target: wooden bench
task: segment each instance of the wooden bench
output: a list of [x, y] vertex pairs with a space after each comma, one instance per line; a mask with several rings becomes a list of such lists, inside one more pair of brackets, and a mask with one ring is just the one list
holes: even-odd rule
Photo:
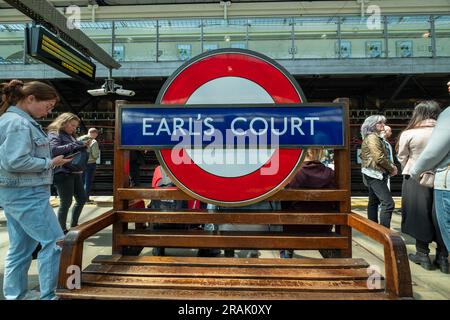
[[[130, 201], [138, 199], [166, 199], [187, 200], [192, 198], [180, 190], [133, 189], [127, 188], [128, 180], [124, 172], [124, 163], [128, 160], [129, 152], [115, 147], [114, 209], [71, 230], [64, 240], [57, 294], [64, 299], [296, 299], [387, 299], [412, 298], [411, 274], [405, 245], [399, 234], [351, 212], [350, 203], [350, 156], [347, 142], [347, 149], [335, 150], [335, 163], [337, 188], [333, 190], [282, 190], [271, 196], [270, 200], [325, 201], [339, 202], [339, 212], [306, 213], [280, 211], [276, 212], [251, 212], [192, 210], [169, 212], [154, 211], [146, 209], [138, 210], [130, 208]], [[246, 249], [261, 249], [332, 250], [333, 258], [315, 259], [220, 258], [182, 257], [162, 257], [125, 255], [134, 247], [137, 254], [142, 247]], [[175, 230], [153, 231], [144, 227], [145, 223], [228, 224], [317, 225], [334, 225], [333, 231], [320, 233], [248, 232], [230, 232], [195, 230]], [[80, 289], [67, 289], [71, 274], [66, 272], [73, 266], [82, 267], [83, 245], [85, 240], [112, 224], [112, 255], [96, 257], [82, 272]], [[352, 229], [358, 231], [383, 245], [384, 249], [384, 277], [374, 282], [367, 262], [362, 259], [352, 258]]]

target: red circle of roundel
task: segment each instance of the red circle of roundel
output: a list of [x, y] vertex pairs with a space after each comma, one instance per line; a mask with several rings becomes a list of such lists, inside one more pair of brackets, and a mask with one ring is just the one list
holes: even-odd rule
[[[207, 53], [184, 67], [167, 81], [156, 103], [167, 104], [185, 104], [194, 91], [209, 81], [223, 77], [238, 77], [247, 79], [259, 85], [270, 95], [276, 104], [299, 103], [303, 102], [301, 90], [281, 67], [276, 67], [274, 62], [245, 50], [234, 50], [229, 52], [222, 50]], [[259, 201], [267, 197], [286, 184], [289, 177], [297, 167], [300, 161], [302, 149], [277, 149], [267, 163], [254, 172], [238, 177], [221, 177], [205, 171], [192, 161], [185, 161], [181, 164], [175, 164], [171, 159], [172, 149], [163, 149], [158, 151], [160, 160], [162, 160], [177, 184], [193, 196], [205, 202], [226, 205], [243, 205]], [[278, 165], [278, 171], [272, 175], [262, 175], [261, 170], [272, 165]], [[182, 149], [182, 157], [189, 157]], [[278, 160], [278, 164], [273, 162]]]

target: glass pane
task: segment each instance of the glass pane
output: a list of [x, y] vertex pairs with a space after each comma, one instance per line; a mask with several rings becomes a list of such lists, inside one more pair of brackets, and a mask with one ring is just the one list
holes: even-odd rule
[[299, 18], [295, 19], [295, 58], [335, 58], [338, 56], [337, 45], [338, 38], [337, 33], [338, 19], [335, 17], [313, 17], [309, 18]]
[[100, 22], [81, 22], [81, 31], [83, 32], [91, 39], [95, 42], [104, 50], [109, 54], [113, 53], [112, 52], [112, 22], [102, 21]]
[[388, 41], [389, 57], [398, 57], [402, 58], [417, 57], [432, 57], [430, 22], [429, 16], [388, 16]]
[[153, 21], [115, 21], [115, 48], [113, 54], [114, 58], [118, 61], [156, 61], [156, 20]]
[[[384, 27], [382, 23], [377, 26], [368, 25], [367, 18], [355, 17], [341, 17], [341, 58], [379, 58], [384, 56], [384, 38], [383, 31]], [[339, 49], [337, 46], [336, 48], [337, 52]]]
[[274, 59], [292, 59], [292, 26], [290, 18], [255, 18], [249, 20], [249, 49], [260, 52]]
[[172, 61], [189, 59], [201, 53], [201, 20], [159, 20], [159, 61]]
[[23, 64], [24, 38], [24, 32], [25, 24], [0, 24], [0, 64]]
[[204, 28], [203, 30], [204, 34], [204, 41], [203, 50], [206, 51], [210, 50], [215, 47], [216, 48], [228, 48], [233, 47], [234, 43], [246, 44], [247, 19], [231, 19], [228, 21], [221, 19], [207, 19], [203, 20]]
[[450, 16], [437, 16], [435, 19], [436, 44], [436, 56], [450, 56]]

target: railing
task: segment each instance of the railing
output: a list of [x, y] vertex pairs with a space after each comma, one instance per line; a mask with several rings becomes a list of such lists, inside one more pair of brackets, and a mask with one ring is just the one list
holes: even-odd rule
[[[227, 20], [214, 18], [200, 19], [116, 20], [112, 21], [82, 22], [80, 27], [84, 32], [118, 61], [183, 61], [203, 52], [219, 48], [246, 48], [263, 53], [274, 59], [346, 59], [363, 58], [374, 59], [385, 58], [436, 57], [450, 57], [450, 12], [440, 15], [386, 15], [374, 20], [357, 16], [302, 17], [232, 18]], [[0, 24], [0, 64], [37, 63], [23, 55], [25, 24]]]

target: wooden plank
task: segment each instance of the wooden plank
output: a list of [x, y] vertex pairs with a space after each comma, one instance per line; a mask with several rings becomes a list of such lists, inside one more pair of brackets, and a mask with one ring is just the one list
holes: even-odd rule
[[136, 246], [155, 247], [178, 248], [223, 248], [246, 249], [332, 249], [346, 249], [348, 245], [347, 238], [334, 233], [312, 234], [294, 234], [267, 232], [234, 232], [222, 231], [212, 232], [200, 230], [159, 230], [146, 233], [130, 230], [122, 234], [117, 235], [117, 243], [121, 246]]
[[320, 269], [310, 268], [284, 268], [268, 267], [264, 268], [240, 267], [235, 267], [232, 265], [225, 267], [214, 267], [208, 266], [204, 267], [192, 266], [162, 266], [128, 265], [117, 265], [91, 264], [82, 272], [86, 274], [109, 275], [139, 276], [148, 277], [191, 277], [197, 275], [203, 278], [268, 278], [272, 279], [323, 280], [367, 280], [368, 274], [366, 269], [358, 268], [353, 269], [341, 268]]
[[[350, 147], [350, 135], [348, 123], [349, 123], [349, 116], [350, 98], [336, 98], [333, 102], [344, 104], [344, 109], [345, 137], [345, 149], [338, 149], [334, 150], [335, 168], [335, 178], [336, 184], [339, 189], [344, 189], [351, 190], [351, 170]], [[347, 226], [341, 225], [336, 228], [336, 232], [347, 237], [348, 245], [347, 249], [340, 250], [340, 256], [343, 257], [351, 258], [352, 254], [352, 248], [351, 244], [352, 240], [352, 234], [351, 229]], [[349, 212], [351, 209], [351, 197], [349, 196], [342, 199], [339, 203], [339, 212]]]
[[118, 288], [106, 287], [83, 285], [81, 290], [58, 290], [57, 295], [63, 299], [100, 299], [105, 300], [109, 299], [132, 300], [155, 300], [159, 299], [184, 300], [273, 300], [378, 300], [397, 299], [397, 297], [381, 292], [369, 292], [363, 293], [347, 292], [338, 294], [321, 292], [299, 292], [267, 291], [261, 290], [257, 291], [243, 290], [228, 291], [212, 290], [175, 290], [159, 289], [137, 288]]
[[63, 241], [62, 250], [60, 261], [60, 270], [58, 280], [58, 286], [62, 287], [66, 286], [66, 282], [71, 273], [67, 273], [67, 272], [71, 266], [77, 266], [81, 268], [82, 264], [83, 250], [83, 241], [89, 237], [112, 224], [116, 221], [116, 216], [112, 209], [101, 215], [78, 226], [70, 229]]
[[159, 266], [163, 265], [172, 266], [194, 266], [229, 267], [230, 265], [238, 267], [251, 267], [298, 268], [362, 268], [366, 269], [370, 265], [363, 259], [324, 259], [302, 258], [285, 259], [255, 258], [225, 258], [217, 257], [213, 258], [193, 257], [184, 257], [132, 256], [110, 255], [99, 255], [92, 260], [92, 263], [118, 265], [152, 265]]
[[250, 279], [228, 278], [204, 278], [200, 276], [186, 277], [145, 277], [123, 276], [108, 275], [82, 274], [82, 285], [90, 285], [114, 287], [136, 287], [140, 288], [171, 289], [196, 290], [205, 288], [219, 290], [260, 290], [283, 291], [302, 291], [309, 292], [313, 291], [341, 293], [342, 292], [377, 292], [384, 291], [384, 284], [381, 280], [381, 286], [377, 289], [372, 289], [368, 288], [366, 280], [301, 280], [285, 279], [281, 280], [277, 279]]
[[347, 223], [347, 218], [346, 214], [338, 213], [309, 213], [287, 212], [247, 212], [243, 211], [218, 213], [213, 213], [206, 210], [190, 211], [166, 212], [146, 210], [136, 210], [132, 211], [117, 211], [118, 219], [123, 222], [136, 222], [143, 223], [148, 222], [171, 223], [202, 224], [208, 223], [221, 224], [273, 224], [277, 225], [284, 224], [309, 225], [343, 225]]
[[400, 234], [354, 213], [348, 215], [348, 222], [349, 226], [368, 236], [379, 243], [384, 245], [385, 274], [387, 285], [387, 290], [392, 293], [400, 297], [412, 297], [413, 295], [411, 275], [407, 253], [406, 246]]
[[[128, 201], [124, 201], [124, 199], [120, 199], [118, 190], [121, 188], [128, 187], [129, 182], [128, 177], [125, 171], [125, 163], [129, 163], [129, 151], [119, 149], [120, 134], [121, 130], [119, 121], [115, 121], [115, 134], [114, 153], [114, 165], [113, 188], [114, 195], [113, 206], [113, 210], [122, 210], [128, 207]], [[117, 236], [127, 230], [128, 225], [120, 222], [121, 221], [117, 221], [113, 224], [112, 241], [112, 252], [118, 254], [123, 252], [123, 247], [118, 244]], [[115, 113], [118, 117], [120, 110], [120, 106], [126, 104], [127, 102], [123, 100], [116, 100]]]
[[[268, 200], [285, 201], [341, 201], [350, 197], [349, 189], [332, 189], [328, 190], [324, 189], [284, 189], [268, 198]], [[162, 189], [140, 188], [119, 188], [116, 193], [119, 200], [148, 199], [157, 200], [155, 199], [176, 200], [190, 200], [194, 199], [178, 189]]]

